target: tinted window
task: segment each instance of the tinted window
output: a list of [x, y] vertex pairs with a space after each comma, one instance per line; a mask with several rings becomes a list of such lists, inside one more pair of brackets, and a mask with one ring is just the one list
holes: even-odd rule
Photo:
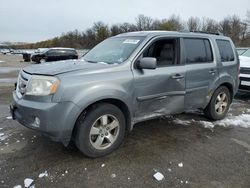
[[205, 45], [206, 49], [207, 59], [208, 62], [212, 62], [213, 61], [213, 57], [211, 45], [209, 41], [210, 40], [204, 40]]
[[67, 55], [76, 55], [77, 54], [75, 50], [67, 50]]
[[229, 41], [225, 40], [216, 40], [219, 50], [221, 58], [222, 63], [223, 62], [230, 61], [234, 61], [234, 55], [233, 50]]
[[211, 62], [213, 61], [213, 57], [210, 42], [206, 39], [195, 39], [185, 38], [184, 40], [184, 44], [186, 52], [186, 63], [196, 63]]
[[48, 53], [47, 54], [51, 56], [56, 55], [55, 52], [55, 50], [50, 50], [46, 52]]
[[160, 67], [172, 65], [177, 64], [177, 41], [180, 41], [176, 39], [168, 39], [166, 40], [160, 40], [155, 42], [146, 49], [143, 54], [143, 57], [153, 57], [157, 59], [157, 66]]

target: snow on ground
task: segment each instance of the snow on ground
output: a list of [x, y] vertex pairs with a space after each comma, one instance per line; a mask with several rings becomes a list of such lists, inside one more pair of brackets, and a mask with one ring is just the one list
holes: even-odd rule
[[12, 120], [12, 116], [7, 116], [6, 119], [10, 120], [11, 118]]
[[164, 175], [162, 173], [158, 172], [157, 172], [152, 176], [158, 181], [162, 181], [164, 179]]
[[219, 126], [228, 127], [233, 126], [245, 128], [250, 128], [250, 114], [240, 114], [242, 115], [233, 116], [229, 116], [221, 120], [212, 122], [208, 121], [198, 121], [191, 119], [193, 120], [186, 120], [176, 119], [175, 118], [174, 123], [184, 125], [189, 125], [193, 123], [198, 123], [204, 127], [207, 128], [214, 128], [214, 126]]
[[39, 176], [39, 178], [48, 177], [48, 175], [47, 171], [44, 172], [39, 174], [38, 178]]
[[33, 179], [27, 178], [24, 180], [24, 186], [26, 187], [30, 187], [34, 181]]
[[182, 168], [183, 167], [183, 163], [182, 162], [177, 165]]
[[22, 186], [21, 185], [17, 185], [12, 188], [22, 188]]
[[3, 141], [8, 138], [8, 135], [5, 135], [5, 133], [1, 133], [0, 131], [0, 141]]

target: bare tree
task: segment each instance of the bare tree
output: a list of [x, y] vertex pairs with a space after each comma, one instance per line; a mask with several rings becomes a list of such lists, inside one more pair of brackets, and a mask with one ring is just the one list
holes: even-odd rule
[[203, 18], [202, 28], [201, 26], [202, 31], [211, 32], [218, 32], [219, 30], [219, 26], [218, 22], [212, 19], [208, 18]]
[[200, 19], [196, 17], [190, 17], [187, 22], [187, 27], [189, 31], [199, 31], [200, 29]]
[[137, 30], [141, 31], [144, 30], [152, 30], [152, 27], [153, 19], [150, 17], [145, 16], [141, 14], [142, 15], [138, 15], [136, 19], [136, 22]]
[[95, 31], [96, 41], [98, 43], [102, 41], [108, 37], [109, 37], [109, 29], [107, 25], [106, 25], [102, 22], [96, 22], [95, 24], [94, 22], [93, 30]]

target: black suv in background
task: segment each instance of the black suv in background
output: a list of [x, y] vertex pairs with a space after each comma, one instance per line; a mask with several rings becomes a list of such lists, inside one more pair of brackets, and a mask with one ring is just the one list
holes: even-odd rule
[[39, 53], [34, 54], [31, 56], [31, 60], [35, 62], [40, 63], [52, 61], [66, 60], [69, 59], [78, 59], [78, 55], [75, 49], [71, 48], [51, 48], [46, 51]]

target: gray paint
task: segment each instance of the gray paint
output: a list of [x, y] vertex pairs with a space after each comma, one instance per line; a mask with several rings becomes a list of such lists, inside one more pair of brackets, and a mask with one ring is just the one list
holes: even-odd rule
[[[221, 63], [217, 46], [215, 42], [216, 39], [223, 39], [230, 40], [228, 37], [212, 35], [175, 32], [133, 32], [119, 35], [115, 37], [126, 36], [145, 36], [145, 39], [133, 53], [127, 61], [121, 64], [103, 64], [99, 63], [95, 64], [85, 62], [80, 60], [56, 62], [49, 64], [45, 64], [27, 67], [23, 69], [26, 73], [36, 74], [52, 75], [58, 77], [61, 83], [55, 95], [42, 98], [38, 97], [27, 98], [25, 95], [21, 98], [16, 97], [16, 92], [13, 92], [14, 104], [19, 109], [17, 115], [17, 120], [25, 126], [32, 127], [30, 118], [37, 116], [42, 118], [42, 124], [40, 130], [62, 142], [67, 145], [70, 139], [76, 121], [79, 115], [90, 105], [98, 101], [106, 99], [115, 99], [120, 101], [125, 104], [130, 114], [127, 119], [130, 130], [136, 122], [142, 121], [164, 115], [179, 113], [183, 112], [188, 109], [205, 108], [208, 103], [213, 92], [218, 86], [225, 83], [229, 84], [234, 88], [233, 95], [236, 93], [238, 84], [237, 67], [239, 62], [237, 58], [232, 62]], [[140, 58], [143, 50], [154, 41], [163, 38], [172, 38], [174, 37], [197, 37], [208, 38], [211, 42], [213, 48], [214, 58], [214, 62], [210, 63], [194, 64], [186, 65], [184, 60], [185, 52], [181, 49], [180, 65], [160, 67], [153, 70], [145, 69], [137, 69], [135, 65]], [[215, 70], [214, 74], [210, 74], [211, 69]]]

